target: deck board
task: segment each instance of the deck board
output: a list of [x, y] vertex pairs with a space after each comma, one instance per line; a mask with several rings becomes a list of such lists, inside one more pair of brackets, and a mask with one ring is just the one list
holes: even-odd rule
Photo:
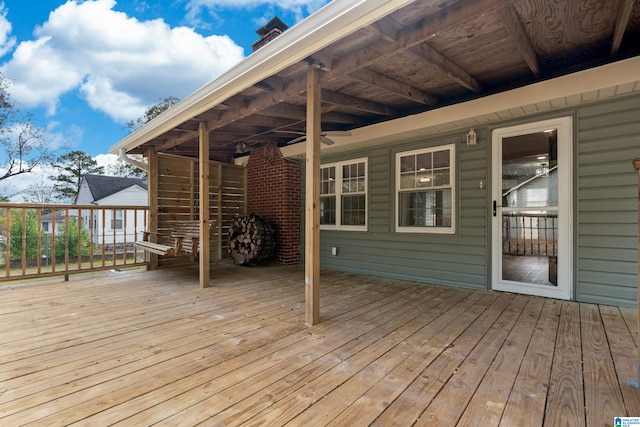
[[635, 377], [636, 335], [633, 309], [575, 303], [506, 293], [482, 292], [325, 271], [321, 275], [321, 323], [311, 328], [304, 326], [304, 270], [300, 267], [269, 266], [248, 268], [221, 263], [213, 271], [211, 288], [200, 289], [196, 269], [184, 268], [143, 271], [112, 272], [60, 282], [0, 286], [0, 330], [4, 339], [0, 351], [0, 421], [1, 425], [67, 426], [104, 425], [141, 426], [159, 424], [176, 426], [255, 425], [419, 426], [424, 425], [542, 426], [547, 425], [598, 426], [611, 424], [614, 416], [640, 416], [640, 392], [626, 383]]

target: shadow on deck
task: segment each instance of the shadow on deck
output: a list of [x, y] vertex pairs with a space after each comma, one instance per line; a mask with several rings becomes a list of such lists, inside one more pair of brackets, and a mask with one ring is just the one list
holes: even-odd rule
[[245, 268], [224, 263], [213, 267], [211, 288], [199, 289], [197, 268], [118, 272], [64, 282], [0, 287], [0, 328], [4, 342], [0, 350], [0, 424], [9, 426], [34, 425], [208, 425], [415, 425], [532, 426], [551, 425], [594, 426], [612, 425], [615, 416], [640, 416], [640, 390], [626, 384], [636, 373], [636, 310], [501, 293], [472, 291], [327, 271], [321, 274], [321, 323], [309, 329], [304, 326], [304, 268], [276, 266]]

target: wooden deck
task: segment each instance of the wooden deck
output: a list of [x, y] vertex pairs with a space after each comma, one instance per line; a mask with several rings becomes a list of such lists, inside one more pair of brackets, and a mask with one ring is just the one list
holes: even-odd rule
[[117, 272], [65, 282], [0, 287], [0, 426], [55, 426], [59, 425], [106, 426], [280, 425], [475, 426], [611, 426], [615, 416], [640, 416], [640, 390], [626, 383], [636, 377], [636, 310], [576, 303], [518, 295], [447, 288], [333, 272], [322, 272], [321, 323], [309, 329], [304, 326], [303, 268], [275, 266], [248, 268], [222, 264], [212, 270], [212, 288], [199, 289], [196, 269]]

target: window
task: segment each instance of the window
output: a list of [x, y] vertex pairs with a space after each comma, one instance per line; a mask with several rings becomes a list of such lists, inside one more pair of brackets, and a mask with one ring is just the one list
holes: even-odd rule
[[329, 164], [321, 166], [320, 177], [320, 224], [322, 229], [366, 230], [367, 208], [366, 196], [367, 192], [367, 159], [358, 159], [342, 162]]
[[455, 212], [455, 192], [454, 188], [455, 178], [455, 145], [443, 146], [400, 153], [396, 153], [396, 195], [397, 215], [396, 232], [451, 233], [455, 232], [454, 216]]
[[120, 210], [114, 210], [113, 213], [113, 220], [112, 229], [118, 230], [123, 229], [123, 210], [118, 209]]

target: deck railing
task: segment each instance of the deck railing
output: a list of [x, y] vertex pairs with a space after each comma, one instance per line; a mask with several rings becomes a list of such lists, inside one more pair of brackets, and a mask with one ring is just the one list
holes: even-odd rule
[[557, 238], [558, 234], [557, 223], [558, 219], [556, 214], [541, 214], [522, 212], [503, 213], [502, 219], [503, 254], [512, 255], [524, 255], [557, 256]]
[[67, 280], [70, 274], [143, 265], [148, 262], [144, 252], [136, 248], [133, 244], [147, 227], [148, 221], [148, 207], [142, 206], [53, 205], [12, 204], [4, 203], [0, 205], [0, 281], [64, 275]]

